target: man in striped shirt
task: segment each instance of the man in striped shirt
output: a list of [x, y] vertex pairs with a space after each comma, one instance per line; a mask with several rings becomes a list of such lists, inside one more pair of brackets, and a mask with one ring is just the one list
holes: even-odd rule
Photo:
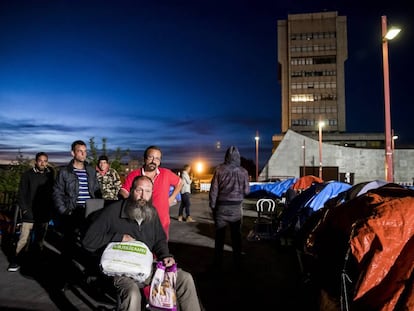
[[63, 251], [64, 259], [72, 259], [74, 243], [79, 234], [84, 228], [82, 227], [85, 223], [85, 210], [86, 200], [101, 197], [100, 190], [100, 186], [97, 179], [95, 169], [86, 162], [87, 154], [87, 148], [85, 142], [78, 140], [72, 143], [71, 152], [73, 158], [68, 165], [60, 169], [56, 178], [53, 190], [53, 201], [59, 215], [57, 222], [62, 231], [64, 240]]

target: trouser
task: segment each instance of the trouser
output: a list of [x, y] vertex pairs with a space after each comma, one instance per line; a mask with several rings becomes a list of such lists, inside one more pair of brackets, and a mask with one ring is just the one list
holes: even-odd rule
[[[181, 269], [177, 269], [176, 292], [178, 310], [183, 311], [201, 311], [196, 289], [193, 278], [191, 274]], [[140, 289], [139, 285], [134, 279], [124, 276], [116, 276], [114, 279], [114, 285], [116, 288], [121, 301], [119, 311], [140, 311], [142, 308], [142, 289]]]
[[185, 209], [186, 217], [190, 216], [190, 208], [191, 204], [190, 199], [190, 193], [182, 193], [181, 196], [181, 202], [180, 204], [178, 216], [183, 216], [183, 212]]
[[23, 222], [21, 228], [19, 239], [16, 246], [16, 256], [21, 252], [23, 248], [28, 247], [31, 236], [32, 229], [34, 233], [34, 244], [39, 250], [43, 250], [44, 241], [47, 231], [48, 226], [48, 222], [42, 223], [37, 223]]
[[[233, 260], [235, 265], [239, 266], [241, 262], [241, 250], [242, 246], [241, 233], [241, 220], [231, 222], [227, 222], [230, 229], [233, 253]], [[220, 267], [222, 263], [225, 240], [225, 235], [227, 226], [219, 226], [221, 227], [216, 226], [215, 233], [215, 243], [214, 264], [219, 267]]]

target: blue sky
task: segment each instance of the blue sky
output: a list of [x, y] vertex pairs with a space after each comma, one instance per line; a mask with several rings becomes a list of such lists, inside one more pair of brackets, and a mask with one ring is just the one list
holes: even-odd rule
[[352, 132], [382, 132], [384, 127], [380, 26], [380, 16], [386, 14], [390, 22], [400, 23], [404, 29], [399, 40], [390, 44], [390, 72], [393, 127], [403, 143], [414, 143], [414, 136], [410, 128], [413, 110], [411, 96], [412, 79], [403, 78], [413, 74], [413, 16], [403, 7], [381, 8], [363, 9], [341, 1], [318, 2], [300, 1], [240, 1], [138, 1], [5, 1], [0, 1], [0, 159], [14, 159], [19, 151], [32, 157], [37, 151], [50, 152], [52, 161], [67, 161], [70, 156], [70, 144], [78, 138], [87, 141], [93, 136], [99, 146], [103, 137], [108, 139], [108, 148], [136, 149], [140, 156], [147, 145], [156, 144], [163, 149], [164, 165], [181, 166], [200, 158], [212, 165], [220, 163], [228, 146], [237, 145], [245, 158], [255, 160], [255, 132], [259, 131], [260, 168], [271, 156], [272, 135], [280, 133], [280, 88], [277, 78], [277, 20], [286, 19], [288, 14], [335, 10], [348, 18], [348, 58], [346, 68], [347, 131]]

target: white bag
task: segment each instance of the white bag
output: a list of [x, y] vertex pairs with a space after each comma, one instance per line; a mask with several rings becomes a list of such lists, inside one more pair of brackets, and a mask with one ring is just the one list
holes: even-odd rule
[[144, 283], [144, 281], [150, 277], [152, 271], [153, 255], [145, 243], [138, 241], [133, 241], [129, 242], [111, 242], [105, 249], [102, 255], [100, 263], [103, 273], [110, 276], [122, 276], [120, 275], [131, 277], [140, 283]]
[[177, 266], [175, 263], [173, 266], [166, 268], [162, 262], [158, 262], [156, 268], [151, 284], [149, 300], [149, 310], [177, 311], [176, 285], [177, 271]]

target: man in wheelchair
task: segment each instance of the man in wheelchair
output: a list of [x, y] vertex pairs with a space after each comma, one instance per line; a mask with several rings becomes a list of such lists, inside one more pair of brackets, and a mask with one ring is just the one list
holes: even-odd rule
[[[90, 252], [100, 252], [111, 242], [118, 242], [141, 241], [150, 249], [156, 259], [162, 262], [167, 268], [175, 264], [174, 257], [170, 254], [166, 236], [161, 224], [157, 213], [151, 202], [153, 188], [153, 184], [151, 179], [146, 176], [138, 176], [133, 181], [128, 199], [117, 201], [109, 205], [99, 212], [95, 219], [88, 228], [82, 240], [82, 244], [85, 249]], [[141, 284], [129, 276], [121, 275], [117, 275], [113, 277], [113, 282], [120, 300], [119, 310], [141, 310], [142, 302], [142, 287], [149, 284], [150, 280], [147, 280], [147, 284]], [[180, 311], [197, 311], [201, 310], [196, 289], [192, 275], [181, 269], [177, 269], [176, 290], [177, 304]]]

